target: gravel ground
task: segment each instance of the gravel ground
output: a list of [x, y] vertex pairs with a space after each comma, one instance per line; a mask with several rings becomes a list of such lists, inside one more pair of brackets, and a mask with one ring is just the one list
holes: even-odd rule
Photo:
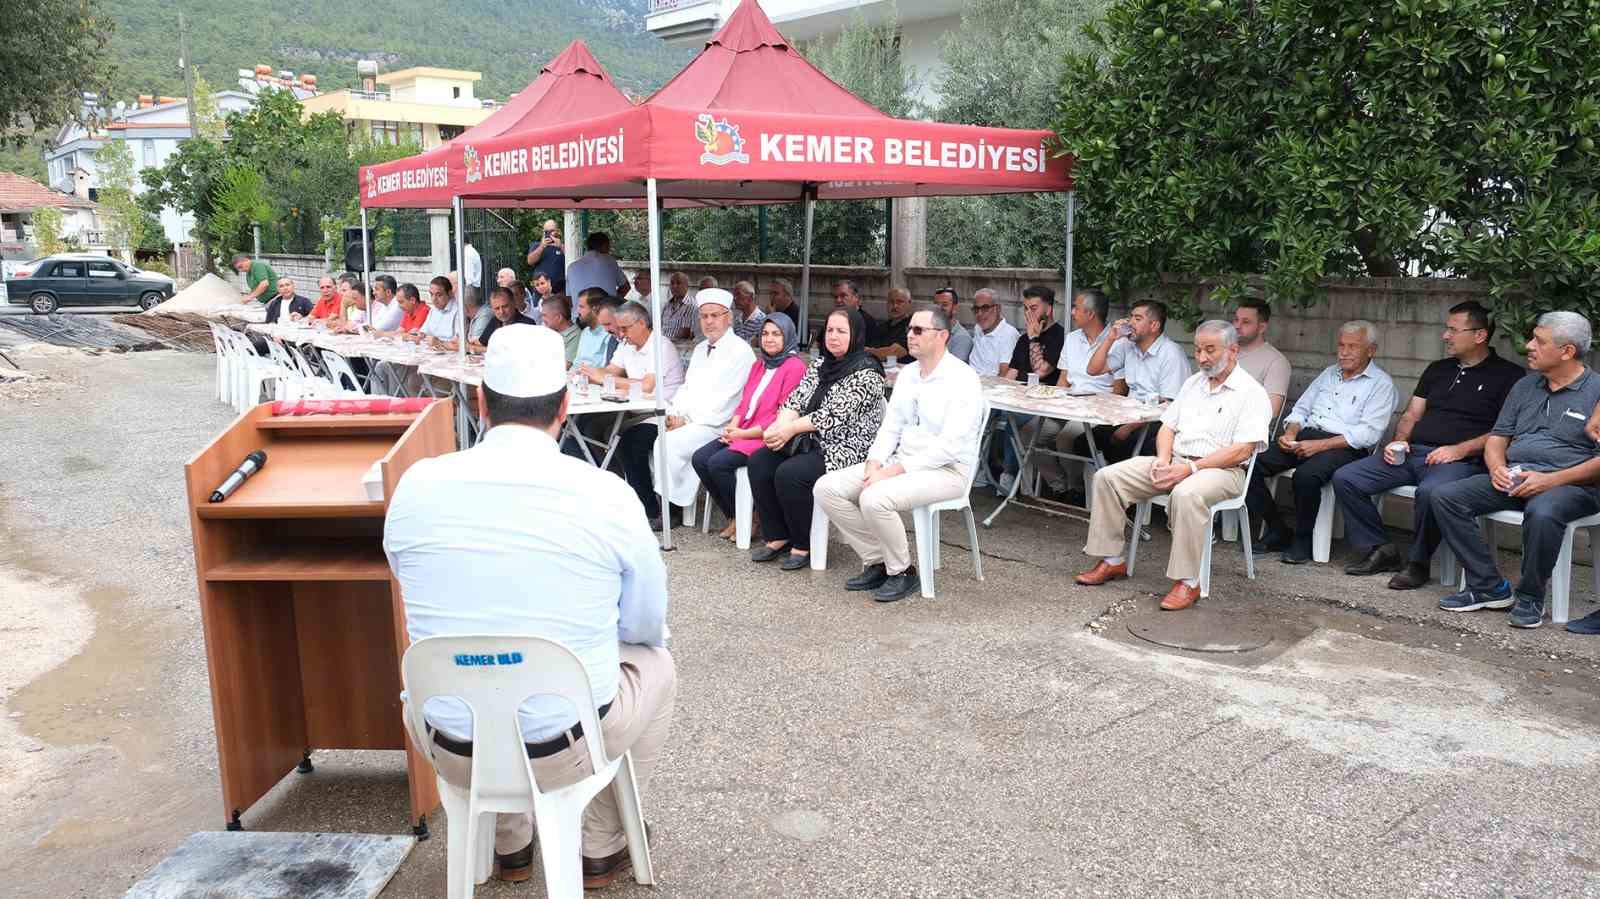
[[[1219, 548], [1211, 615], [1270, 635], [1266, 648], [1232, 657], [1164, 650], [1128, 635], [1128, 627], [1172, 621], [1153, 612], [1165, 553], [1160, 529], [1135, 580], [1093, 590], [1068, 586], [1083, 562], [1081, 523], [1012, 511], [981, 533], [987, 581], [976, 583], [962, 529], [951, 519], [938, 598], [881, 607], [839, 589], [856, 565], [837, 543], [830, 571], [786, 573], [747, 562], [726, 543], [684, 529], [668, 559], [680, 693], [674, 734], [644, 802], [654, 830], [659, 889], [615, 888], [615, 896], [1282, 896], [1600, 896], [1600, 793], [1591, 786], [1600, 758], [1600, 643], [1550, 628], [1512, 633], [1500, 615], [1447, 616], [1432, 607], [1442, 589], [1399, 595], [1330, 567], [1261, 563], [1260, 580], [1246, 582], [1236, 547]], [[222, 809], [180, 465], [233, 416], [212, 398], [210, 356], [162, 353], [29, 356], [23, 364], [53, 377], [18, 394], [0, 381], [0, 612], [9, 638], [0, 659], [0, 804], [10, 812], [0, 839], [0, 882], [15, 896], [117, 896], [193, 831], [220, 827]], [[320, 753], [314, 776], [291, 776], [244, 816], [252, 830], [405, 832], [404, 776], [396, 753]], [[383, 895], [443, 896], [445, 818], [440, 814]], [[541, 885], [489, 882], [479, 896], [543, 895]], [[1573, 613], [1594, 608], [1586, 589]]]

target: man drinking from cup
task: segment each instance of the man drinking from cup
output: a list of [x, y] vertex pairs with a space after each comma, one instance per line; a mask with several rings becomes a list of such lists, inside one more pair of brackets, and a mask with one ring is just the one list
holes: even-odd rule
[[[1332, 483], [1346, 522], [1347, 535], [1356, 559], [1344, 568], [1347, 575], [1396, 572], [1387, 585], [1392, 589], [1415, 589], [1428, 582], [1429, 560], [1442, 539], [1431, 509], [1433, 493], [1439, 486], [1484, 472], [1483, 449], [1508, 392], [1525, 373], [1521, 366], [1498, 355], [1491, 345], [1494, 328], [1487, 309], [1474, 300], [1451, 307], [1442, 336], [1447, 357], [1431, 363], [1424, 371], [1390, 442], [1380, 455], [1363, 458], [1337, 469]], [[1413, 539], [1406, 555], [1388, 541], [1379, 509], [1371, 499], [1399, 486], [1416, 486], [1413, 502]]]

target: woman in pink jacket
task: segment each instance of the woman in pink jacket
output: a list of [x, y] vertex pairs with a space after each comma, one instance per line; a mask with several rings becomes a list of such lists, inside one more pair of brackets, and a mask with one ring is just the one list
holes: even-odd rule
[[788, 316], [769, 316], [759, 332], [757, 359], [751, 369], [733, 420], [725, 425], [720, 436], [699, 449], [692, 457], [693, 468], [728, 521], [720, 536], [732, 540], [735, 534], [734, 503], [737, 470], [747, 464], [750, 453], [761, 448], [764, 429], [776, 419], [780, 407], [805, 374], [807, 366], [797, 353], [797, 330]]

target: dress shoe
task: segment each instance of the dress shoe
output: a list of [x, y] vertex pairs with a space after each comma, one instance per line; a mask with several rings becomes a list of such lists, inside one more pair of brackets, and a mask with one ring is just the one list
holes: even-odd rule
[[880, 586], [873, 592], [872, 597], [877, 602], [884, 603], [897, 601], [917, 592], [920, 588], [920, 579], [915, 566], [910, 566], [901, 573], [888, 576]]
[[530, 879], [532, 871], [534, 842], [530, 840], [529, 844], [521, 850], [508, 854], [494, 853], [494, 874], [497, 879], [508, 882], [520, 882]]
[[1113, 580], [1126, 578], [1128, 576], [1126, 563], [1110, 564], [1104, 559], [1100, 559], [1093, 568], [1077, 575], [1075, 579], [1076, 583], [1087, 586], [1098, 586]]
[[844, 587], [847, 591], [855, 592], [875, 590], [884, 584], [889, 577], [883, 563], [868, 564], [857, 576], [851, 578], [845, 582]]
[[1181, 581], [1176, 581], [1160, 603], [1160, 609], [1168, 611], [1175, 611], [1187, 609], [1195, 604], [1200, 596], [1200, 589], [1198, 585], [1191, 587]]
[[774, 549], [765, 543], [759, 543], [750, 550], [751, 560], [758, 563], [771, 561], [786, 553], [789, 547], [787, 543]]
[[1428, 583], [1430, 578], [1430, 573], [1427, 565], [1415, 562], [1407, 562], [1402, 569], [1391, 578], [1388, 583], [1388, 588], [1396, 590], [1407, 590], [1420, 588]]
[[1343, 571], [1348, 575], [1364, 576], [1384, 572], [1398, 572], [1404, 567], [1404, 560], [1398, 551], [1387, 543], [1374, 548], [1362, 559], [1347, 565]]
[[[648, 526], [650, 530], [658, 532], [662, 530], [662, 518], [658, 515], [648, 519]], [[674, 515], [670, 517], [669, 526], [674, 529], [681, 526], [681, 520], [678, 516]]]
[[1310, 544], [1296, 541], [1281, 552], [1280, 562], [1291, 565], [1300, 565], [1311, 561], [1312, 555]]
[[619, 851], [603, 858], [582, 857], [583, 886], [586, 890], [603, 888], [609, 886], [626, 874], [631, 872], [631, 857], [628, 846], [624, 845]]
[[1293, 533], [1289, 531], [1270, 529], [1262, 537], [1262, 551], [1267, 552], [1280, 552], [1289, 548], [1293, 542]]
[[784, 571], [792, 571], [806, 568], [809, 564], [809, 554], [796, 554], [791, 551], [783, 560], [778, 567]]

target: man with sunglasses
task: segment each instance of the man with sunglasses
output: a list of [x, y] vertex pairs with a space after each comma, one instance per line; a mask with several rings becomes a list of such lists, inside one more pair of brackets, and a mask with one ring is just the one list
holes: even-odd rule
[[916, 363], [901, 370], [884, 419], [865, 462], [828, 473], [815, 483], [813, 496], [864, 563], [862, 572], [845, 583], [846, 591], [870, 591], [877, 602], [894, 602], [919, 590], [920, 580], [910, 554], [900, 512], [962, 495], [967, 491], [969, 467], [975, 462], [982, 430], [982, 390], [979, 378], [969, 366], [947, 352], [950, 322], [941, 309], [914, 312], [907, 330], [908, 349]]
[[[1333, 486], [1347, 525], [1347, 536], [1357, 559], [1344, 569], [1351, 576], [1397, 571], [1387, 585], [1392, 589], [1415, 589], [1429, 582], [1429, 561], [1442, 539], [1432, 511], [1432, 495], [1439, 486], [1484, 472], [1483, 449], [1507, 395], [1525, 371], [1516, 363], [1499, 356], [1491, 345], [1494, 329], [1488, 310], [1474, 300], [1451, 306], [1442, 338], [1448, 355], [1425, 368], [1391, 441], [1382, 452], [1342, 466], [1333, 475]], [[1399, 486], [1416, 486], [1413, 504], [1413, 539], [1406, 555], [1389, 543], [1374, 497]]]
[[993, 289], [985, 287], [973, 293], [973, 309], [975, 324], [972, 334], [973, 347], [967, 361], [980, 376], [997, 376], [1012, 357], [1017, 343], [1021, 335], [1018, 329], [1003, 317], [999, 302]]

